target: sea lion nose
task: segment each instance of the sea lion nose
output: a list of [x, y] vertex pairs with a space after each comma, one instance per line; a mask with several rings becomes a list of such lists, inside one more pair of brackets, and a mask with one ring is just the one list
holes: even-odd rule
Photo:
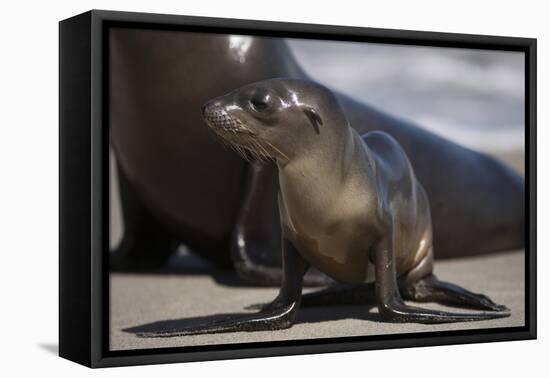
[[208, 104], [203, 104], [205, 105], [202, 105], [201, 109], [201, 113], [204, 118], [207, 110]]

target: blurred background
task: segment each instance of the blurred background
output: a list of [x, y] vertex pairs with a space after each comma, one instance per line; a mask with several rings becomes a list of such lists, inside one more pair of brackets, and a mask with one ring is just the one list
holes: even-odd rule
[[[523, 175], [524, 167], [524, 53], [482, 50], [396, 45], [298, 39], [286, 39], [299, 64], [314, 79], [334, 89], [340, 90], [396, 117], [408, 120], [437, 134], [471, 148], [483, 151], [503, 161]], [[121, 241], [123, 229], [114, 156], [111, 152], [110, 207], [111, 217], [110, 248], [114, 248]]]
[[297, 60], [309, 75], [326, 85], [344, 92], [394, 116], [412, 121], [420, 126], [463, 145], [486, 152], [508, 163], [523, 173], [524, 154], [524, 53], [517, 52], [431, 47], [294, 39], [287, 40]]

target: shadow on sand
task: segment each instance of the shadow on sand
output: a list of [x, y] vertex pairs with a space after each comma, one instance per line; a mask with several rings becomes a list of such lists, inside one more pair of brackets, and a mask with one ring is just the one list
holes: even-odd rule
[[176, 254], [170, 258], [164, 266], [160, 268], [135, 270], [131, 269], [125, 270], [115, 270], [111, 273], [124, 274], [135, 274], [158, 275], [207, 275], [212, 277], [218, 284], [233, 287], [249, 287], [250, 285], [244, 282], [236, 275], [234, 271], [228, 269], [226, 270], [216, 267], [198, 256], [188, 253], [184, 254]]
[[[378, 314], [369, 312], [371, 308], [376, 307], [373, 305], [365, 305], [361, 306], [352, 306], [330, 307], [300, 309], [297, 314], [295, 324], [310, 323], [314, 323], [347, 319], [352, 319], [365, 320], [377, 322], [381, 321]], [[235, 313], [216, 314], [205, 316], [163, 320], [123, 329], [124, 332], [136, 334], [155, 332], [163, 332], [185, 328], [189, 328], [220, 321], [237, 316], [248, 315], [254, 312]]]

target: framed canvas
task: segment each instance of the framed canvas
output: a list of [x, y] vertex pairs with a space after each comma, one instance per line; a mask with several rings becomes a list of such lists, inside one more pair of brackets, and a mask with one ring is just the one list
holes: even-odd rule
[[531, 339], [536, 338], [536, 39], [332, 26], [92, 10], [60, 22], [60, 186], [59, 353], [63, 357], [90, 367], [99, 367]]

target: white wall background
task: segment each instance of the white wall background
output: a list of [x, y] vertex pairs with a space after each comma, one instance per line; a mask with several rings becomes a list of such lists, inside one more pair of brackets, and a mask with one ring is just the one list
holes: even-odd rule
[[[205, 376], [274, 377], [302, 372], [310, 377], [326, 377], [349, 374], [373, 377], [392, 369], [392, 375], [421, 376], [421, 366], [429, 363], [428, 375], [442, 374], [447, 378], [485, 376], [506, 377], [548, 373], [549, 328], [548, 323], [548, 300], [543, 298], [549, 287], [547, 251], [550, 247], [549, 238], [543, 234], [548, 225], [542, 215], [549, 212], [549, 201], [542, 195], [550, 192], [550, 184], [544, 165], [550, 158], [544, 143], [549, 141], [547, 105], [550, 101], [548, 76], [550, 35], [546, 10], [542, 1], [409, 1], [363, 1], [331, 0], [320, 2], [287, 0], [247, 2], [243, 0], [221, 1], [110, 1], [38, 2], [23, 1], [3, 3], [0, 36], [0, 170], [2, 177], [0, 188], [1, 281], [0, 290], [0, 374], [5, 377], [30, 376], [71, 376], [148, 377], [152, 375], [182, 377]], [[57, 340], [58, 156], [58, 74], [58, 21], [92, 8], [300, 22], [357, 26], [534, 37], [539, 39], [538, 123], [539, 145], [539, 282], [539, 341], [531, 341], [332, 354], [111, 369], [91, 371], [54, 356]]]

